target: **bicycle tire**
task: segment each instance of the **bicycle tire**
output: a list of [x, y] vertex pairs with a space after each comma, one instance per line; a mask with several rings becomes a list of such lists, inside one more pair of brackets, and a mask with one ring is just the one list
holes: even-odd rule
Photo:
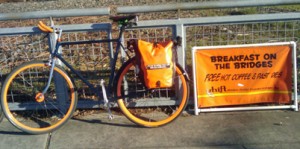
[[33, 61], [31, 62], [25, 63], [16, 68], [9, 74], [4, 82], [1, 93], [1, 103], [4, 114], [11, 123], [19, 129], [30, 134], [39, 134], [51, 132], [62, 126], [72, 115], [76, 107], [77, 101], [77, 94], [73, 82], [62, 68], [55, 65], [53, 75], [56, 76], [52, 78], [49, 88], [45, 94], [41, 94], [48, 81], [50, 68], [46, 62], [38, 61]]
[[4, 114], [2, 109], [0, 105], [0, 124], [2, 122], [4, 118]]
[[[157, 127], [165, 125], [171, 122], [177, 118], [182, 112], [185, 108], [188, 102], [189, 92], [189, 86], [188, 81], [182, 68], [177, 64], [176, 67], [176, 74], [174, 77], [175, 84], [171, 88], [167, 88], [151, 90], [147, 90], [136, 73], [135, 58], [132, 58], [123, 65], [120, 69], [116, 76], [115, 87], [115, 94], [118, 99], [117, 100], [118, 105], [121, 110], [126, 117], [133, 122], [138, 125], [146, 127]], [[180, 87], [180, 94], [177, 89], [175, 89]], [[127, 83], [123, 83], [125, 79]], [[132, 105], [136, 105], [133, 109]], [[178, 99], [178, 95], [181, 95]], [[138, 105], [140, 107], [136, 107]]]

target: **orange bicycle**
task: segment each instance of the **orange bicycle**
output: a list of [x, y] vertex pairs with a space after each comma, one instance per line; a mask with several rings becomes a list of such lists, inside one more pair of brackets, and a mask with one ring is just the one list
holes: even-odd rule
[[[185, 108], [188, 102], [189, 93], [188, 76], [184, 69], [178, 64], [174, 65], [175, 72], [172, 78], [173, 82], [172, 86], [152, 89], [149, 89], [143, 85], [142, 80], [138, 74], [137, 61], [136, 57], [128, 57], [128, 61], [124, 63], [117, 73], [111, 71], [110, 80], [108, 86], [104, 86], [104, 82], [102, 79], [100, 87], [91, 83], [86, 79], [67, 62], [58, 51], [61, 46], [79, 44], [114, 42], [117, 44], [112, 64], [112, 70], [116, 69], [115, 65], [117, 60], [119, 51], [125, 49], [121, 42], [125, 29], [136, 24], [135, 20], [136, 16], [133, 15], [129, 16], [118, 16], [109, 18], [113, 21], [118, 23], [120, 27], [118, 38], [113, 39], [67, 42], [62, 42], [60, 38], [63, 29], [49, 27], [40, 22], [38, 26], [44, 33], [54, 33], [58, 35], [55, 51], [49, 51], [50, 57], [48, 60], [27, 62], [17, 67], [7, 76], [2, 88], [1, 95], [1, 103], [3, 111], [7, 119], [15, 126], [25, 132], [32, 134], [36, 134], [47, 133], [55, 130], [62, 126], [72, 116], [77, 104], [77, 89], [73, 79], [67, 74], [73, 73], [89, 87], [101, 100], [110, 114], [110, 102], [116, 101], [119, 107], [126, 117], [133, 122], [139, 125], [147, 127], [158, 127], [169, 123], [179, 116]], [[108, 96], [113, 98], [108, 101], [106, 88], [111, 87], [115, 89], [113, 95]], [[58, 60], [62, 62], [64, 67], [56, 65]], [[14, 106], [18, 106], [21, 110], [15, 110]]]

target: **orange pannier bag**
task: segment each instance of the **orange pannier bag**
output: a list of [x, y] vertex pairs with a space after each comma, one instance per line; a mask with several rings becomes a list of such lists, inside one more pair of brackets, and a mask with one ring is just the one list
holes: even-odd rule
[[144, 82], [144, 85], [149, 89], [160, 88], [164, 88], [171, 87], [173, 84], [173, 76], [175, 72], [175, 59], [173, 55], [173, 42], [171, 41], [159, 43], [155, 43], [147, 42], [142, 40], [138, 40], [137, 43], [137, 47], [135, 50], [137, 60], [136, 60], [138, 67], [140, 70], [139, 75]]

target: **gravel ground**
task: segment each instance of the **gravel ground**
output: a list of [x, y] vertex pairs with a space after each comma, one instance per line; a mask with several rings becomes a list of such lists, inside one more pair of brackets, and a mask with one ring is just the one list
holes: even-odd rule
[[93, 8], [97, 7], [99, 8], [108, 6], [108, 3], [102, 2], [95, 0], [64, 0], [62, 1], [55, 1], [35, 2], [22, 2], [8, 3], [4, 3], [0, 4], [0, 12], [2, 13], [21, 12], [40, 11], [48, 10], [63, 9], [85, 8]]
[[[196, 0], [112, 0], [67, 0], [45, 1], [23, 2], [4, 2], [0, 0], [0, 13], [20, 12], [37, 11], [47, 10], [64, 9], [92, 8], [111, 7], [129, 5], [136, 5], [155, 4], [171, 3], [178, 2], [191, 2]], [[18, 0], [21, 1], [23, 0]], [[201, 0], [204, 1], [206, 0]]]

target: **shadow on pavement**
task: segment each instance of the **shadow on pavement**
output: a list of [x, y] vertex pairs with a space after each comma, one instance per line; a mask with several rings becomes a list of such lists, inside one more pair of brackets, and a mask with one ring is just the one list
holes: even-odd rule
[[21, 132], [7, 131], [1, 131], [0, 129], [0, 134], [11, 135], [32, 135], [30, 134], [29, 134], [25, 132]]
[[98, 124], [110, 125], [111, 126], [126, 127], [139, 128], [143, 128], [143, 127], [133, 124], [129, 124], [113, 123], [106, 122], [96, 119], [88, 120], [75, 118], [71, 118], [74, 120], [81, 121], [81, 122], [85, 122], [95, 124], [99, 123]]

